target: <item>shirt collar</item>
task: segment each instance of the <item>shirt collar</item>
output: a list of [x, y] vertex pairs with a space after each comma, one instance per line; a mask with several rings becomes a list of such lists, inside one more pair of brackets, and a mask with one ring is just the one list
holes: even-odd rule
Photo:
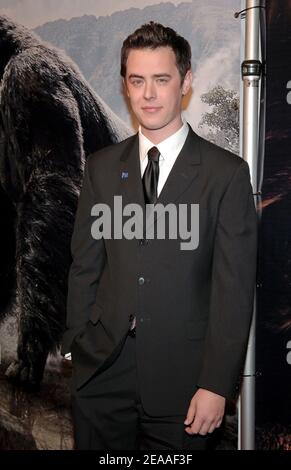
[[150, 141], [147, 137], [143, 135], [141, 130], [141, 126], [139, 126], [139, 133], [138, 131], [139, 139], [139, 144], [140, 160], [142, 161], [145, 159], [150, 148], [154, 146], [157, 147], [160, 153], [160, 160], [164, 160], [169, 151], [173, 154], [177, 149], [181, 147], [181, 142], [183, 146], [186, 139], [189, 129], [187, 122], [183, 118], [183, 124], [180, 129], [170, 136], [158, 144], [156, 145]]

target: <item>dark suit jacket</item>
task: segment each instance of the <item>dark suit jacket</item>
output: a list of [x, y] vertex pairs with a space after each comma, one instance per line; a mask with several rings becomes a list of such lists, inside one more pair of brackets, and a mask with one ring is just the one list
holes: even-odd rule
[[188, 136], [157, 201], [165, 205], [169, 203], [200, 205], [199, 228], [199, 246], [193, 251], [180, 249], [180, 239], [129, 240], [124, 239], [94, 240], [91, 235], [91, 226], [95, 219], [91, 215], [92, 205], [103, 202], [113, 207], [113, 195], [121, 195], [124, 203], [144, 203], [140, 169], [138, 135], [91, 155], [87, 160], [72, 240], [73, 261], [69, 277], [67, 328], [63, 340], [62, 353], [72, 352], [74, 386], [78, 389], [84, 385], [96, 371], [109, 366], [125, 338], [132, 318], [136, 315], [137, 323], [136, 343], [138, 372], [143, 405], [147, 413], [154, 415], [167, 415], [184, 414], [197, 387], [202, 387], [227, 397], [235, 396], [239, 376], [244, 360], [253, 305], [256, 264], [257, 221], [247, 163], [197, 136], [190, 127]]

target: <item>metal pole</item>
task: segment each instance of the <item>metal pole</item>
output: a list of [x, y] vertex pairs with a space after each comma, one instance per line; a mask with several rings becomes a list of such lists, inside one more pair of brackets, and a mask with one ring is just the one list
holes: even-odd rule
[[[251, 179], [255, 201], [257, 203], [258, 191], [258, 175], [257, 171], [258, 161], [259, 125], [259, 119], [260, 81], [262, 70], [262, 65], [260, 59], [260, 18], [262, 2], [259, 0], [246, 0], [245, 37], [245, 49], [244, 60], [242, 63], [243, 97], [242, 156], [248, 162], [250, 169]], [[255, 365], [255, 337], [256, 315], [256, 298], [254, 302], [253, 316], [243, 376], [243, 381], [241, 393], [238, 405], [239, 429], [239, 437], [238, 448], [241, 449], [251, 450], [255, 449], [255, 378], [256, 374]]]

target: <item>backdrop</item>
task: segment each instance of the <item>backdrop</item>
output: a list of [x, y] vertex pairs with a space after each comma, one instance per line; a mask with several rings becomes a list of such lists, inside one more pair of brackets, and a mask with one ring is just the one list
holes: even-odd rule
[[[234, 18], [234, 12], [240, 10], [240, 0], [203, 0], [183, 1], [139, 0], [137, 9], [135, 0], [19, 0], [0, 0], [0, 15], [6, 15], [14, 21], [37, 34], [40, 39], [64, 52], [62, 58], [69, 58], [77, 65], [89, 88], [94, 90], [99, 109], [113, 139], [135, 131], [135, 124], [131, 119], [122, 93], [119, 72], [119, 53], [122, 42], [127, 35], [143, 23], [152, 20], [159, 21], [172, 27], [188, 39], [192, 47], [194, 80], [191, 96], [185, 106], [185, 117], [199, 134], [236, 153], [239, 147], [240, 26], [240, 22]], [[2, 290], [1, 304], [2, 312], [1, 336], [0, 393], [0, 449], [69, 449], [73, 448], [69, 395], [71, 365], [58, 354], [48, 356], [40, 390], [28, 393], [8, 383], [4, 374], [8, 366], [16, 357], [17, 342], [23, 340], [23, 332], [19, 327], [23, 313], [22, 296], [28, 293], [22, 289], [26, 274], [17, 266], [7, 264], [9, 248], [13, 259], [17, 258], [17, 246], [23, 242], [18, 238], [19, 198], [12, 208], [16, 213], [6, 235], [7, 245], [1, 255], [2, 265], [1, 278], [2, 286], [11, 281], [9, 288]], [[55, 315], [63, 313], [63, 301], [55, 297], [54, 270], [46, 265], [46, 256], [37, 256], [42, 262], [42, 267], [32, 272], [33, 288], [29, 291], [28, 308], [31, 316], [38, 321], [45, 311], [43, 304], [54, 305]], [[21, 167], [26, 174], [40, 170], [38, 162], [31, 167], [32, 155], [21, 154], [22, 148], [19, 144], [20, 135], [25, 127], [25, 139], [33, 141], [39, 120], [35, 119], [35, 126], [28, 126], [24, 118], [11, 139], [11, 128], [5, 126], [5, 118], [10, 124], [16, 117], [5, 108], [11, 89], [2, 87], [2, 125], [0, 159], [10, 148], [10, 164], [13, 168], [13, 156], [20, 147]], [[40, 221], [52, 238], [47, 237], [47, 255], [50, 247], [58, 252], [69, 249], [69, 239], [62, 237], [63, 246], [53, 241], [66, 215], [66, 211], [57, 213], [61, 223], [50, 227], [48, 219]], [[48, 53], [46, 49], [43, 58], [43, 64], [33, 66], [17, 102], [16, 115], [21, 111], [22, 98], [30, 93], [35, 71], [39, 87], [45, 74], [44, 69]], [[236, 449], [236, 413], [231, 403], [226, 422], [226, 428], [220, 448]], [[67, 197], [66, 186], [75, 178], [58, 180], [60, 165], [52, 171], [55, 191], [64, 190], [58, 204]], [[8, 53], [7, 28], [0, 31], [0, 52], [4, 62]], [[40, 304], [31, 300], [41, 287], [44, 282], [46, 286], [45, 301], [40, 300]], [[84, 134], [84, 148], [79, 151], [80, 169], [88, 151], [86, 144], [86, 129], [82, 122]], [[34, 206], [32, 201], [28, 211], [21, 213], [23, 224], [32, 219]], [[9, 219], [11, 211], [1, 198], [1, 213]], [[63, 126], [65, 121], [61, 119], [57, 126], [53, 121], [55, 135], [53, 145], [58, 144], [58, 125]], [[7, 170], [1, 159], [2, 185], [7, 184]], [[30, 234], [41, 224], [31, 223]], [[70, 194], [79, 192], [77, 181]], [[27, 189], [19, 200], [29, 197], [30, 193]], [[42, 135], [46, 136], [50, 126], [44, 126]], [[9, 184], [13, 189], [13, 176], [9, 175]], [[1, 77], [2, 85], [8, 79], [5, 74]], [[65, 286], [59, 287], [62, 294], [65, 298]], [[46, 342], [46, 326], [41, 333]], [[81, 109], [85, 101], [84, 97], [77, 109]], [[30, 95], [31, 102], [35, 103], [35, 95]], [[62, 84], [66, 79], [66, 74], [62, 73]], [[55, 268], [62, 269], [58, 260]], [[0, 185], [0, 196], [5, 197]], [[25, 39], [25, 48], [31, 39]], [[57, 204], [57, 197], [50, 204]], [[20, 33], [26, 37], [25, 29]], [[53, 65], [49, 73], [54, 73]]]

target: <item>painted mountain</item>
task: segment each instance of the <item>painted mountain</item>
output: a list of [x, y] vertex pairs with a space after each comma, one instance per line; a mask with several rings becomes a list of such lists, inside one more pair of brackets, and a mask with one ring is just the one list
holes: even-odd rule
[[240, 21], [234, 18], [234, 12], [239, 9], [240, 0], [207, 0], [195, 0], [176, 5], [169, 3], [162, 3], [145, 7], [141, 9], [135, 8], [115, 12], [107, 16], [98, 16], [86, 15], [68, 20], [60, 19], [35, 28], [35, 32], [44, 40], [64, 50], [78, 65], [86, 78], [94, 89], [121, 118], [129, 123], [129, 118], [122, 95], [118, 92], [121, 88], [119, 72], [119, 55], [122, 42], [126, 36], [143, 23], [152, 20], [161, 22], [174, 28], [188, 39], [192, 47], [193, 61], [193, 69], [195, 73], [194, 90], [188, 110], [189, 120], [194, 127], [199, 123], [202, 112], [208, 108], [199, 98], [201, 94], [205, 93], [219, 84], [225, 88], [239, 91]]

